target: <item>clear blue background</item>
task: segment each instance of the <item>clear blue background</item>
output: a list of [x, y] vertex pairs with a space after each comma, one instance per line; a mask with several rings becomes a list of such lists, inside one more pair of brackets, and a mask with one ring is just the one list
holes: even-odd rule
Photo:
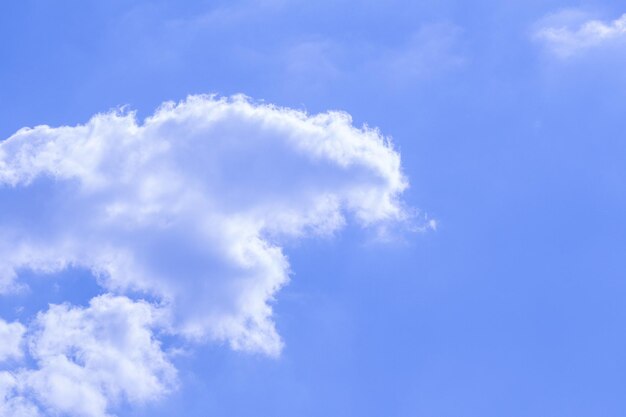
[[[127, 103], [145, 118], [164, 100], [179, 100], [192, 93], [244, 94], [280, 105], [319, 111], [342, 108], [352, 114], [357, 125], [366, 122], [393, 137], [412, 185], [406, 201], [439, 221], [438, 231], [406, 236], [404, 243], [369, 243], [367, 235], [352, 226], [335, 240], [308, 241], [286, 249], [295, 273], [292, 283], [279, 294], [275, 308], [277, 325], [287, 347], [279, 360], [233, 352], [221, 346], [207, 346], [175, 361], [181, 373], [181, 389], [161, 403], [119, 410], [119, 416], [420, 416], [435, 417], [626, 416], [626, 115], [626, 48], [600, 49], [563, 61], [550, 56], [532, 37], [533, 25], [545, 15], [569, 7], [580, 7], [611, 21], [626, 11], [613, 1], [328, 1], [4, 1], [0, 6], [0, 138], [5, 138], [23, 126], [84, 123], [94, 113]], [[71, 271], [46, 282], [54, 291], [33, 291], [31, 300], [0, 299], [0, 309], [6, 316], [19, 302], [36, 306], [65, 299], [83, 303], [95, 293], [80, 271]], [[388, 62], [409, 56], [391, 71]]]

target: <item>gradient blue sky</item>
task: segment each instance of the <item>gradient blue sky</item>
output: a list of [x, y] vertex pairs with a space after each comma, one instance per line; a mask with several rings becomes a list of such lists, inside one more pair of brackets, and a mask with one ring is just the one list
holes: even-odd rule
[[[144, 118], [163, 102], [201, 93], [245, 94], [255, 99], [316, 113], [334, 108], [349, 112], [357, 126], [366, 123], [393, 137], [411, 186], [404, 194], [404, 200], [438, 222], [436, 231], [402, 234], [402, 238], [379, 243], [353, 225], [331, 238], [312, 238], [284, 247], [293, 271], [292, 281], [278, 293], [274, 306], [276, 326], [286, 345], [279, 358], [233, 351], [219, 344], [206, 344], [172, 360], [179, 371], [179, 389], [155, 403], [122, 405], [115, 411], [118, 416], [296, 416], [553, 417], [624, 416], [626, 412], [626, 187], [626, 116], [626, 33], [572, 47], [573, 53], [559, 53], [559, 44], [537, 34], [547, 27], [566, 28], [573, 34], [587, 21], [598, 19], [608, 26], [626, 11], [623, 4], [605, 1], [280, 1], [5, 1], [0, 8], [0, 138], [7, 138], [23, 126], [84, 124], [93, 114], [126, 104]], [[27, 270], [22, 277], [37, 289], [27, 294], [1, 296], [0, 311], [6, 320], [23, 319], [49, 303], [68, 301], [83, 305], [99, 291], [84, 271], [71, 270], [40, 280]], [[563, 42], [584, 43], [582, 32]]]

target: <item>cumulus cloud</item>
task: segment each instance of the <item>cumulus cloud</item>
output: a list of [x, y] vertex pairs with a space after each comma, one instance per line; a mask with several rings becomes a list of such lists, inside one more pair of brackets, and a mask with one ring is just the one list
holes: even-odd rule
[[175, 371], [150, 331], [161, 320], [159, 311], [146, 302], [134, 302], [127, 298], [104, 295], [92, 300], [88, 308], [73, 308], [66, 305], [54, 305], [47, 312], [38, 315], [34, 334], [31, 339], [30, 352], [37, 363], [37, 369], [25, 372], [20, 375], [24, 382], [44, 408], [58, 412], [93, 417], [106, 416], [108, 407], [124, 399], [134, 402], [143, 402], [155, 399], [169, 391], [175, 384]]
[[[180, 103], [165, 103], [141, 124], [132, 112], [116, 111], [97, 115], [84, 125], [24, 128], [0, 144], [0, 292], [7, 294], [21, 289], [19, 271], [27, 269], [46, 274], [75, 266], [91, 270], [106, 294], [93, 300], [87, 309], [58, 305], [39, 315], [29, 330], [29, 352], [38, 367], [3, 375], [4, 405], [29, 415], [36, 403], [43, 410], [92, 417], [105, 416], [110, 406], [121, 400], [144, 401], [160, 396], [174, 384], [175, 372], [151, 332], [155, 327], [188, 340], [227, 342], [233, 349], [279, 355], [283, 344], [272, 319], [272, 304], [279, 289], [289, 281], [290, 267], [282, 248], [287, 242], [311, 236], [331, 236], [350, 220], [365, 227], [381, 227], [408, 217], [399, 199], [407, 186], [398, 155], [387, 138], [374, 129], [353, 127], [350, 116], [339, 111], [315, 115], [255, 102], [243, 97], [192, 96]], [[4, 324], [18, 345], [24, 326], [0, 323], [0, 335]], [[138, 294], [153, 300], [153, 304], [129, 299]], [[9, 348], [5, 356], [19, 357], [17, 347]]]
[[152, 334], [152, 329], [162, 321], [162, 313], [146, 302], [135, 302], [125, 297], [103, 295], [92, 300], [87, 308], [73, 307], [66, 305], [52, 305], [47, 312], [38, 314], [29, 337], [29, 352], [36, 365], [33, 369], [21, 368], [12, 373], [6, 372], [0, 373], [0, 410], [6, 410], [2, 415], [39, 415], [41, 409], [52, 415], [72, 415], [88, 417], [104, 417], [109, 415], [107, 410], [124, 400], [132, 402], [143, 402], [158, 398], [175, 386], [177, 373]]
[[550, 50], [560, 57], [566, 58], [589, 49], [613, 43], [626, 41], [626, 14], [612, 21], [605, 21], [586, 18], [586, 14], [573, 10], [567, 10], [544, 18], [535, 32], [535, 38], [544, 42]]
[[178, 105], [167, 103], [140, 126], [132, 114], [109, 113], [95, 116], [88, 124], [72, 127], [22, 129], [0, 146], [0, 196], [5, 205], [0, 215], [1, 288], [6, 292], [16, 287], [16, 271], [23, 267], [45, 272], [56, 271], [71, 265], [91, 268], [106, 289], [117, 292], [140, 291], [156, 296], [174, 308], [177, 329], [187, 335], [228, 341], [235, 348], [276, 354], [282, 345], [271, 320], [270, 299], [288, 281], [288, 262], [277, 242], [285, 238], [332, 233], [344, 224], [344, 214], [349, 211], [362, 225], [400, 219], [404, 214], [397, 197], [407, 184], [400, 170], [400, 157], [375, 130], [355, 129], [346, 113], [327, 113], [309, 117], [305, 113], [263, 105], [255, 105], [240, 97], [230, 100], [205, 97], [192, 97]]

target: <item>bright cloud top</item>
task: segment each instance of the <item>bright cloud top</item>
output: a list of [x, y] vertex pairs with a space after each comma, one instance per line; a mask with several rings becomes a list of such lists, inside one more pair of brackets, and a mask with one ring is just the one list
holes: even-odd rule
[[[30, 356], [36, 361], [36, 368], [0, 374], [0, 408], [31, 416], [43, 410], [93, 417], [105, 416], [111, 405], [121, 400], [147, 401], [168, 391], [175, 383], [175, 372], [152, 332], [157, 328], [193, 341], [209, 340], [227, 342], [234, 349], [278, 355], [283, 345], [272, 320], [272, 302], [278, 290], [289, 280], [289, 264], [279, 244], [309, 236], [330, 235], [345, 225], [346, 215], [365, 227], [403, 220], [407, 216], [398, 198], [408, 185], [401, 171], [399, 155], [377, 130], [353, 127], [349, 114], [332, 112], [310, 116], [300, 111], [253, 103], [243, 97], [226, 99], [195, 95], [180, 103], [167, 103], [140, 125], [132, 113], [113, 112], [94, 116], [87, 124], [71, 127], [23, 129], [0, 144], [0, 289], [4, 294], [20, 290], [19, 271], [26, 268], [46, 274], [74, 266], [91, 270], [106, 294], [91, 301], [90, 307], [53, 306], [41, 313], [28, 331], [21, 324], [0, 322], [0, 335], [16, 342], [0, 353], [0, 358], [19, 358], [22, 337], [26, 331]], [[154, 305], [126, 298], [136, 294], [156, 300]], [[89, 408], [81, 408], [76, 396], [90, 397]]]
[[615, 20], [608, 22], [597, 20], [589, 20], [585, 21], [577, 27], [573, 28], [564, 22], [576, 17], [580, 17], [580, 13], [569, 12], [565, 12], [554, 16], [550, 19], [536, 31], [535, 36], [538, 39], [544, 41], [553, 52], [562, 58], [566, 58], [584, 50], [585, 50], [612, 42], [626, 40], [626, 14]]

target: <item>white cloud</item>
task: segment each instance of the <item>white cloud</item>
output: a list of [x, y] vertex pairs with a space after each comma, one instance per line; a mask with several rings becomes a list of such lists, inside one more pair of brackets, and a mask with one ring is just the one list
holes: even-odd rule
[[161, 312], [146, 302], [135, 302], [125, 297], [103, 295], [92, 300], [87, 308], [73, 307], [66, 305], [52, 305], [48, 311], [38, 315], [29, 336], [30, 354], [37, 366], [32, 369], [21, 368], [12, 373], [4, 372], [0, 374], [0, 410], [12, 410], [0, 415], [38, 415], [40, 409], [52, 415], [67, 415], [85, 417], [106, 417], [109, 409], [125, 400], [134, 403], [157, 399], [176, 385], [176, 371], [163, 352], [151, 329], [162, 324]]
[[[337, 112], [309, 115], [302, 112], [253, 102], [241, 97], [226, 99], [194, 95], [179, 104], [167, 103], [140, 125], [132, 113], [114, 112], [96, 115], [86, 125], [25, 128], [0, 144], [0, 292], [9, 293], [19, 288], [19, 271], [25, 268], [44, 273], [59, 271], [71, 266], [90, 268], [107, 294], [93, 300], [87, 309], [60, 305], [40, 314], [30, 330], [30, 354], [39, 367], [3, 375], [8, 380], [18, 378], [5, 396], [4, 407], [23, 407], [26, 413], [34, 407], [24, 398], [30, 398], [46, 410], [88, 417], [104, 417], [110, 406], [124, 399], [133, 402], [151, 400], [170, 389], [175, 373], [149, 329], [159, 327], [193, 341], [225, 341], [234, 349], [279, 355], [283, 344], [272, 319], [272, 303], [277, 292], [289, 280], [289, 263], [280, 245], [309, 236], [332, 235], [350, 219], [366, 227], [378, 227], [407, 218], [398, 197], [408, 185], [401, 171], [400, 156], [377, 130], [354, 128], [348, 114]], [[160, 308], [125, 298], [138, 293], [154, 298]]]
[[104, 295], [91, 300], [89, 308], [73, 308], [66, 305], [53, 305], [47, 312], [38, 314], [35, 330], [30, 342], [30, 351], [39, 368], [20, 374], [26, 384], [43, 406], [56, 412], [81, 416], [98, 417], [105, 416], [108, 408], [124, 399], [134, 403], [156, 399], [169, 391], [175, 385], [176, 373], [174, 368], [169, 362], [152, 334], [151, 328], [160, 324], [162, 319], [159, 311], [146, 302], [134, 302], [127, 298]]
[[93, 269], [106, 289], [121, 293], [133, 290], [153, 294], [174, 308], [177, 330], [189, 336], [228, 341], [233, 348], [278, 354], [282, 344], [271, 320], [270, 302], [277, 290], [288, 281], [288, 262], [276, 241], [310, 235], [332, 233], [344, 225], [344, 216], [348, 211], [363, 225], [400, 219], [405, 215], [397, 197], [407, 186], [400, 169], [400, 157], [377, 131], [353, 128], [349, 115], [335, 112], [309, 116], [301, 112], [252, 103], [241, 97], [229, 100], [195, 96], [179, 104], [167, 103], [140, 126], [132, 114], [100, 114], [85, 125], [71, 127], [23, 129], [0, 145], [0, 197], [11, 204], [0, 213], [0, 281], [5, 292], [15, 287], [16, 270], [24, 267], [49, 273], [74, 264]]
[[0, 319], [0, 362], [1, 362], [11, 359], [17, 359], [21, 358], [23, 354], [22, 349], [22, 342], [23, 336], [26, 330], [24, 326], [18, 322], [10, 323]]
[[605, 21], [587, 18], [585, 13], [574, 10], [566, 10], [543, 18], [535, 32], [535, 38], [544, 42], [551, 51], [561, 58], [566, 58], [589, 49], [617, 42], [622, 42], [626, 40], [626, 14], [612, 21]]

